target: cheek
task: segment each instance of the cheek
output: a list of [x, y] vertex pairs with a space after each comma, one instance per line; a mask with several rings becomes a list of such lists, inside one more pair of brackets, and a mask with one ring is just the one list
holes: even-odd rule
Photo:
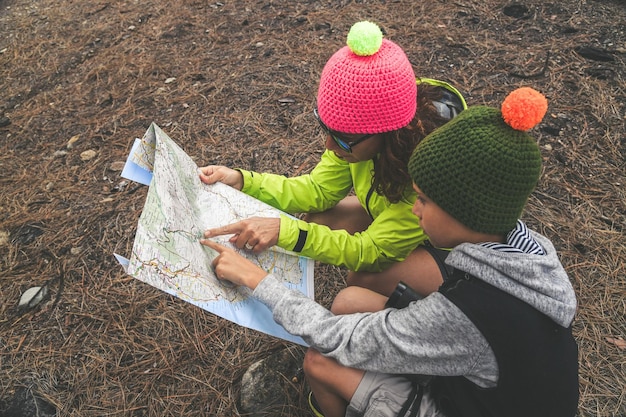
[[333, 139], [332, 139], [330, 135], [326, 134], [325, 135], [325, 148], [331, 150], [335, 150], [337, 146]]

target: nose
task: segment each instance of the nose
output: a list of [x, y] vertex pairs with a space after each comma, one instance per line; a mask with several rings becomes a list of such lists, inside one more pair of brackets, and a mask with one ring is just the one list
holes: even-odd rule
[[414, 204], [412, 209], [412, 213], [420, 220], [421, 220], [422, 206], [422, 205], [419, 199], [417, 199]]

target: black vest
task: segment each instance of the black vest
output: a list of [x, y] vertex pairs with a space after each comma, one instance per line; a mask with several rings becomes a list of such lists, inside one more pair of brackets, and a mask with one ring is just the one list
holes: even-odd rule
[[479, 387], [463, 377], [435, 377], [432, 382], [432, 394], [441, 410], [449, 417], [573, 417], [576, 413], [578, 401], [578, 369], [577, 346], [570, 329], [561, 327], [546, 316], [522, 301], [458, 269], [450, 279], [444, 282], [439, 291], [466, 314], [487, 340], [495, 354], [499, 369], [499, 380], [496, 387], [487, 389]]

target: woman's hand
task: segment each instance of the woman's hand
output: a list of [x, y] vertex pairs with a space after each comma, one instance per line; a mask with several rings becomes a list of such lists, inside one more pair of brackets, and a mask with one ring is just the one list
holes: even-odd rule
[[207, 238], [230, 234], [234, 235], [228, 240], [238, 248], [242, 249], [244, 248], [251, 251], [256, 254], [260, 253], [276, 244], [278, 240], [280, 228], [280, 218], [275, 218], [253, 217], [231, 224], [213, 229], [209, 229], [204, 232], [204, 237]]
[[243, 176], [240, 171], [235, 170], [224, 166], [219, 166], [212, 165], [199, 168], [199, 176], [202, 182], [210, 185], [217, 182], [221, 182], [238, 190], [241, 190], [243, 186]]
[[247, 259], [237, 253], [233, 250], [207, 239], [201, 239], [200, 243], [218, 252], [218, 256], [213, 260], [212, 265], [218, 279], [229, 281], [237, 285], [242, 285], [254, 290], [258, 284], [268, 273]]

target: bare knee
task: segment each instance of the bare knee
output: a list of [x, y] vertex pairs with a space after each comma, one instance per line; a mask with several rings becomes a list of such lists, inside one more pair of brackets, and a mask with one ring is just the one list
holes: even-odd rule
[[325, 211], [317, 213], [306, 213], [303, 220], [314, 223], [325, 225], [334, 230], [345, 230], [352, 234], [365, 230], [371, 223], [371, 219], [366, 211], [360, 204], [356, 196], [347, 196], [336, 205]]
[[375, 292], [365, 288], [354, 286], [350, 286], [340, 291], [335, 298], [331, 307], [331, 312], [337, 315], [346, 314], [351, 314], [361, 312], [372, 312], [379, 311], [385, 308], [387, 297], [381, 295]]
[[443, 281], [442, 274], [437, 262], [429, 252], [421, 246], [415, 250], [403, 261], [395, 263], [385, 270], [380, 272], [355, 272], [351, 271], [346, 278], [347, 285], [368, 288], [381, 294], [388, 296], [393, 292], [397, 284], [401, 281], [405, 283], [422, 295], [426, 296], [433, 292], [436, 292]]
[[323, 380], [324, 376], [328, 376], [327, 367], [329, 364], [330, 359], [324, 357], [321, 353], [314, 349], [309, 348], [305, 354], [303, 362], [303, 369], [306, 376], [311, 379], [318, 380]]
[[350, 309], [350, 305], [353, 299], [351, 287], [347, 287], [339, 292], [335, 297], [332, 303], [330, 310], [332, 313], [337, 315], [348, 314], [352, 312]]

